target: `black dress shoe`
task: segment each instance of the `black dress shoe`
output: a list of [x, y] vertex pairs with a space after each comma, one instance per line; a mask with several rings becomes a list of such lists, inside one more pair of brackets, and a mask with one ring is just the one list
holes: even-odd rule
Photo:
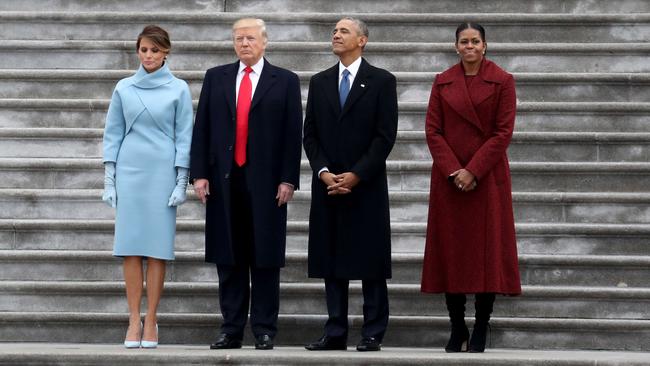
[[363, 352], [368, 351], [380, 351], [381, 349], [381, 345], [380, 341], [373, 337], [365, 337], [361, 339], [361, 340], [357, 345], [356, 349], [359, 351]]
[[221, 333], [217, 338], [214, 343], [210, 344], [210, 349], [232, 349], [241, 348], [242, 344], [241, 339], [233, 337], [233, 336], [225, 333]]
[[325, 335], [315, 342], [309, 344], [305, 346], [306, 349], [312, 351], [337, 350], [347, 350], [347, 337], [332, 337]]
[[269, 350], [273, 349], [274, 346], [272, 337], [266, 334], [261, 334], [263, 335], [256, 336], [255, 344], [255, 348], [259, 350]]

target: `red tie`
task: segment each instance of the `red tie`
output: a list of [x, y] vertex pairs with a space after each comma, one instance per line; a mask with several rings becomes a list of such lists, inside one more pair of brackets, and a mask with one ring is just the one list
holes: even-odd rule
[[249, 67], [244, 68], [245, 73], [240, 84], [236, 110], [236, 130], [235, 153], [234, 159], [238, 166], [243, 166], [246, 161], [246, 149], [248, 134], [248, 125], [249, 113], [251, 105], [252, 91], [252, 84], [249, 75], [253, 70]]

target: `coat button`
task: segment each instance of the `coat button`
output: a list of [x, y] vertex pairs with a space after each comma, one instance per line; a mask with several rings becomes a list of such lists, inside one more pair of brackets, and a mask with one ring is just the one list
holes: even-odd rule
[[233, 147], [231, 144], [228, 148], [229, 151], [232, 151]]
[[229, 177], [229, 173], [226, 173], [224, 176], [225, 179], [228, 179]]

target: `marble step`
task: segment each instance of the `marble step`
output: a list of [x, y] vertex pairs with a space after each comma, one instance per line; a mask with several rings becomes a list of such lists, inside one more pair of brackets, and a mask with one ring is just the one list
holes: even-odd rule
[[[491, 348], [558, 349], [588, 349], [642, 351], [650, 340], [650, 320], [531, 318], [512, 318], [495, 316], [491, 320]], [[4, 330], [0, 336], [2, 342], [24, 342], [29, 341], [105, 343], [122, 343], [127, 322], [127, 314], [56, 312], [7, 312], [0, 315]], [[382, 345], [389, 347], [442, 347], [448, 339], [448, 317], [418, 316], [392, 316]], [[158, 313], [161, 344], [209, 344], [217, 334], [220, 321], [219, 315], [188, 313], [180, 314]], [[300, 346], [319, 337], [326, 319], [325, 315], [305, 315], [281, 314], [279, 318], [278, 331], [275, 342], [279, 346]], [[359, 328], [363, 318], [357, 315], [349, 317], [351, 324], [349, 342], [354, 345], [359, 336]], [[245, 342], [251, 344], [250, 335], [246, 331]], [[305, 357], [313, 357], [311, 353], [305, 352]]]
[[[519, 102], [517, 108], [516, 131], [527, 132], [638, 132], [647, 133], [650, 129], [650, 103], [646, 102]], [[108, 99], [56, 99], [6, 98], [0, 100], [0, 128], [42, 128], [46, 127], [67, 128], [103, 128], [109, 101]], [[399, 130], [404, 131], [424, 131], [427, 102], [399, 102]]]
[[[490, 58], [509, 72], [650, 72], [650, 65], [644, 60], [650, 48], [650, 43], [522, 43], [495, 43], [490, 43]], [[134, 50], [133, 41], [63, 40], [4, 40], [0, 45], [3, 56], [0, 60], [0, 68], [50, 69], [54, 68], [75, 69], [81, 68], [94, 69], [135, 69], [139, 63]], [[374, 65], [393, 71], [416, 71], [421, 72], [442, 69], [457, 62], [457, 57], [452, 42], [441, 43], [421, 42], [369, 42], [363, 55]], [[338, 60], [331, 52], [330, 42], [281, 42], [268, 42], [267, 57], [270, 63], [296, 71], [323, 70], [335, 64]], [[168, 59], [172, 69], [200, 70], [224, 63], [232, 62], [235, 58], [231, 41], [177, 41]], [[46, 58], [38, 56], [48, 54]]]
[[[610, 133], [588, 132], [579, 133], [557, 132], [515, 132], [508, 153], [510, 160], [519, 162], [532, 161], [567, 162], [577, 161], [626, 162], [645, 162], [650, 160], [650, 133]], [[101, 158], [103, 129], [53, 128], [0, 128], [0, 158]], [[389, 157], [390, 160], [432, 160], [426, 142], [424, 132], [414, 131], [398, 131], [396, 143]]]
[[[506, 316], [515, 318], [528, 317], [599, 319], [650, 319], [650, 308], [646, 305], [650, 299], [650, 288], [524, 286], [520, 297], [499, 297], [495, 303], [494, 316]], [[122, 313], [127, 309], [124, 284], [119, 277], [110, 281], [0, 281], [0, 312], [46, 312], [64, 308], [66, 312], [97, 312]], [[215, 277], [214, 282], [172, 282], [166, 283], [159, 311], [166, 313], [219, 313], [218, 292], [219, 287]], [[389, 301], [391, 308], [391, 315], [404, 316], [447, 316], [443, 295], [421, 294], [419, 284], [400, 284], [391, 282], [388, 286]], [[323, 283], [282, 283], [280, 287], [280, 314], [326, 314], [325, 292]], [[360, 281], [352, 281], [350, 288], [350, 314], [361, 315], [363, 300]], [[468, 319], [473, 315], [473, 299], [470, 294], [467, 305]]]
[[[357, 15], [369, 25], [371, 41], [426, 42], [453, 42], [455, 30], [458, 24], [471, 18], [486, 27], [488, 40], [497, 40], [501, 42], [590, 42], [621, 42], [646, 41], [650, 36], [650, 14], [562, 14], [500, 13], [390, 13], [367, 13]], [[3, 24], [0, 34], [0, 39], [61, 39], [68, 40], [91, 39], [108, 39], [133, 40], [145, 25], [153, 23], [161, 25], [170, 32], [172, 41], [230, 40], [232, 22], [250, 13], [214, 12], [199, 11], [169, 12], [167, 8], [154, 12], [133, 10], [124, 12], [106, 11], [75, 12], [65, 11], [10, 11], [0, 12], [0, 20]], [[254, 14], [266, 21], [269, 38], [273, 41], [325, 41], [329, 39], [332, 28], [346, 13], [297, 13], [293, 11], [286, 13], [270, 12]], [[49, 31], [55, 27], [57, 32]]]
[[428, 348], [396, 347], [382, 347], [382, 352], [354, 352], [354, 343], [349, 343], [348, 351], [329, 351], [326, 358], [320, 353], [307, 353], [302, 346], [276, 346], [273, 352], [261, 352], [253, 348], [252, 343], [246, 344], [242, 350], [209, 350], [206, 343], [199, 345], [161, 345], [156, 351], [142, 352], [124, 349], [122, 345], [114, 344], [62, 343], [42, 343], [35, 349], [34, 344], [29, 342], [15, 343], [0, 343], [0, 363], [9, 364], [50, 365], [54, 362], [71, 366], [83, 366], [91, 364], [97, 366], [112, 366], [116, 363], [126, 366], [138, 366], [148, 362], [154, 362], [158, 365], [188, 366], [193, 365], [199, 366], [226, 363], [254, 365], [272, 365], [321, 366], [334, 364], [350, 366], [375, 365], [447, 365], [454, 363], [470, 366], [484, 366], [488, 361], [490, 365], [515, 366], [525, 365], [534, 366], [583, 366], [589, 364], [603, 366], [646, 366], [646, 352], [614, 351], [499, 349], [491, 348], [479, 357], [470, 353], [446, 354], [442, 343]]
[[[650, 73], [563, 73], [515, 73], [518, 100], [537, 102], [644, 102], [650, 99]], [[27, 98], [106, 99], [110, 97], [116, 82], [120, 79], [132, 75], [134, 70], [89, 70], [79, 69], [75, 70], [39, 69], [0, 69], [0, 98]], [[428, 102], [434, 76], [442, 70], [432, 72], [395, 72], [398, 83], [398, 100], [405, 102]], [[198, 100], [205, 70], [173, 70], [176, 76], [185, 80], [189, 83], [194, 98]], [[309, 80], [314, 73], [313, 71], [298, 71], [302, 86], [303, 99], [307, 97]]]
[[[593, 255], [611, 255], [646, 256], [649, 249], [650, 224], [633, 224], [573, 223], [569, 224], [553, 223], [516, 223], [519, 254]], [[113, 245], [113, 220], [81, 220], [65, 219], [0, 219], [0, 250], [92, 250], [110, 250]], [[393, 222], [391, 226], [393, 253], [423, 253], [424, 249], [426, 224], [422, 222], [413, 223], [403, 222]], [[177, 252], [192, 252], [204, 250], [204, 220], [178, 220], [175, 248]], [[291, 252], [306, 252], [308, 223], [304, 221], [292, 221], [288, 221], [287, 250]], [[106, 207], [102, 210], [110, 210]]]
[[100, 2], [89, 2], [85, 0], [45, 0], [22, 0], [18, 2], [11, 0], [2, 0], [0, 4], [0, 11], [41, 11], [45, 8], [51, 11], [82, 12], [91, 11], [157, 11], [180, 12], [184, 11], [217, 12], [275, 13], [288, 14], [299, 12], [335, 12], [343, 14], [375, 12], [380, 13], [463, 13], [470, 9], [476, 13], [539, 13], [596, 14], [650, 12], [650, 4], [643, 0], [620, 0], [615, 3], [602, 0], [595, 1], [573, 0], [531, 0], [525, 1], [509, 0], [476, 2], [472, 0], [440, 0], [435, 2], [416, 0], [388, 1], [360, 0], [353, 3], [342, 0], [332, 0], [325, 3], [317, 0], [274, 0], [259, 2], [236, 0], [188, 0], [180, 2], [175, 0], [127, 0]]
[[[573, 192], [514, 192], [513, 196], [515, 221], [519, 223], [531, 223], [640, 224], [650, 224], [650, 193], [624, 193], [602, 192], [587, 193]], [[0, 189], [0, 203], [6, 208], [0, 212], [0, 219], [53, 219], [98, 220], [114, 218], [114, 211], [100, 200], [102, 189], [16, 189]], [[428, 215], [429, 191], [413, 192], [390, 191], [389, 194], [391, 206], [391, 221], [395, 223], [409, 223], [426, 222]], [[288, 220], [293, 221], [307, 221], [309, 216], [311, 192], [307, 190], [300, 190], [295, 193], [293, 201], [288, 205]], [[196, 197], [190, 185], [188, 189], [188, 201], [178, 208], [177, 216], [179, 220], [205, 219], [205, 208]]]
[[[511, 162], [511, 167], [513, 191], [546, 191], [565, 192], [570, 191], [601, 192], [605, 191], [618, 192], [647, 192], [647, 183], [650, 178], [650, 163], [641, 162]], [[103, 167], [99, 158], [74, 159], [58, 158], [0, 158], [0, 188], [51, 189], [69, 188], [74, 189], [103, 188]], [[390, 190], [413, 191], [427, 191], [430, 185], [431, 161], [420, 161], [388, 160], [387, 165], [388, 186]], [[312, 174], [307, 161], [301, 161], [302, 171], [300, 184], [303, 189], [310, 187]]]
[[[555, 286], [648, 287], [648, 276], [650, 276], [650, 256], [568, 255], [540, 254], [520, 254], [519, 259], [522, 285], [541, 286]], [[0, 262], [4, 270], [0, 274], [0, 280], [51, 281], [98, 281], [122, 278], [120, 260], [113, 258], [110, 251], [72, 251], [50, 250], [46, 251], [26, 250], [0, 250]], [[212, 282], [216, 277], [216, 266], [204, 262], [204, 253], [200, 252], [176, 252], [176, 260], [169, 263], [167, 276], [169, 281], [192, 282]], [[394, 253], [392, 257], [393, 283], [420, 284], [422, 253]], [[316, 282], [320, 280], [307, 278], [307, 254], [303, 252], [289, 252], [286, 257], [287, 263], [281, 274], [284, 282]], [[28, 272], [24, 268], [31, 268]]]

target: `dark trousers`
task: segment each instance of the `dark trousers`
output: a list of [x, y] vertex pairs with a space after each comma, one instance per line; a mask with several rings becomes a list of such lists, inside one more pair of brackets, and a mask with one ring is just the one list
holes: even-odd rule
[[252, 331], [255, 336], [266, 334], [274, 337], [277, 332], [277, 322], [279, 310], [279, 268], [261, 268], [256, 266], [255, 257], [251, 201], [246, 182], [245, 167], [238, 167], [234, 166], [231, 172], [231, 202], [232, 242], [236, 265], [232, 266], [217, 265], [219, 280], [219, 298], [223, 321], [220, 332], [228, 334], [240, 339], [242, 338], [248, 315], [250, 302], [250, 320]]
[[[386, 280], [381, 278], [380, 280], [362, 280], [363, 304], [363, 312], [364, 320], [361, 333], [362, 337], [373, 337], [377, 339], [381, 342], [383, 338], [388, 324], [389, 312], [388, 298]], [[347, 337], [348, 329], [348, 300], [349, 280], [337, 279], [329, 279], [325, 278], [325, 283], [328, 314], [328, 319], [325, 326], [325, 335], [332, 337]]]

